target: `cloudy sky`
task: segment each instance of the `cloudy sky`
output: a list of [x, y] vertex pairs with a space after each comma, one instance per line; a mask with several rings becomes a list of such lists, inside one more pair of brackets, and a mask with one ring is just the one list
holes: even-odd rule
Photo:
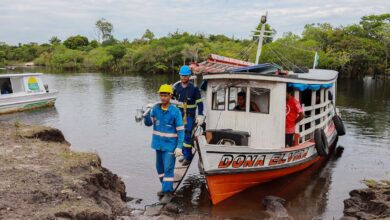
[[252, 0], [159, 0], [29, 0], [0, 0], [0, 41], [12, 44], [33, 42], [46, 43], [51, 36], [57, 36], [63, 40], [72, 35], [80, 34], [92, 39], [96, 38], [95, 22], [101, 18], [105, 18], [114, 24], [114, 36], [118, 39], [130, 39], [139, 38], [147, 28], [153, 31], [157, 37], [164, 36], [170, 32], [178, 31], [201, 32], [207, 34], [224, 34], [241, 38], [247, 38], [258, 22], [261, 15], [268, 11], [270, 25], [276, 29], [279, 35], [289, 30], [300, 35], [304, 25], [309, 23], [328, 22], [334, 25], [345, 25], [359, 22], [360, 17], [371, 14], [390, 13], [390, 0], [282, 0], [276, 1]]

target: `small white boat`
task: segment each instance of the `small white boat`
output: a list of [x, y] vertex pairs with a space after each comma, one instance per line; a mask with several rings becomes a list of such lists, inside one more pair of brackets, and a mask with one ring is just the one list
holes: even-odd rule
[[49, 87], [42, 82], [42, 73], [24, 73], [22, 74], [0, 74], [0, 88], [1, 92], [0, 97], [0, 114], [3, 114], [21, 111], [34, 109], [49, 106], [54, 106], [58, 92], [57, 90], [51, 89], [49, 91]]

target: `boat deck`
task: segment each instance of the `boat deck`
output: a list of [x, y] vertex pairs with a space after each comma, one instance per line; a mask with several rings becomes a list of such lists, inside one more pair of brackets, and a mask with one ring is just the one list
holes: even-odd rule
[[[176, 191], [186, 175], [187, 172], [189, 168], [192, 163], [191, 161], [191, 164], [187, 166], [183, 166], [182, 163], [179, 162], [179, 158], [176, 158], [176, 160], [174, 172], [174, 182], [173, 187], [175, 192]], [[194, 159], [195, 157], [196, 151], [194, 150], [193, 149]], [[194, 161], [194, 160], [195, 159], [191, 160]]]

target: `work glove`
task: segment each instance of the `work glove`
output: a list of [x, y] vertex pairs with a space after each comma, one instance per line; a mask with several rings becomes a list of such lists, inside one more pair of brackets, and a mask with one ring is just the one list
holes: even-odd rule
[[154, 104], [152, 103], [150, 103], [146, 105], [146, 109], [150, 109], [154, 107]]
[[180, 148], [176, 148], [174, 152], [175, 157], [183, 156], [182, 149]]
[[202, 125], [204, 122], [205, 117], [202, 115], [198, 115], [196, 118], [196, 124], [198, 125]]

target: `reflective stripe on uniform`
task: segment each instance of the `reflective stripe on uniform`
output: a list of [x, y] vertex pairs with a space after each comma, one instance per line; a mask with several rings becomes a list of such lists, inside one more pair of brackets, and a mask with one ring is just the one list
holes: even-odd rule
[[165, 177], [164, 176], [163, 181], [169, 182], [173, 182], [174, 180], [174, 178], [172, 177]]
[[165, 174], [163, 173], [161, 174], [159, 174], [158, 177], [160, 178], [164, 177]]
[[184, 130], [184, 126], [180, 126], [176, 127], [177, 132], [179, 130]]
[[198, 99], [197, 98], [196, 103], [198, 103], [202, 102], [202, 99]]
[[183, 143], [183, 146], [189, 148], [191, 148], [193, 146], [190, 144]]
[[[195, 105], [191, 105], [187, 104], [187, 109], [190, 108], [195, 108], [198, 107], [194, 104]], [[184, 105], [181, 104], [176, 107], [183, 108], [184, 108]]]
[[164, 137], [167, 137], [174, 138], [178, 137], [177, 133], [165, 133], [157, 131], [156, 132], [154, 129], [153, 134], [156, 135]]

